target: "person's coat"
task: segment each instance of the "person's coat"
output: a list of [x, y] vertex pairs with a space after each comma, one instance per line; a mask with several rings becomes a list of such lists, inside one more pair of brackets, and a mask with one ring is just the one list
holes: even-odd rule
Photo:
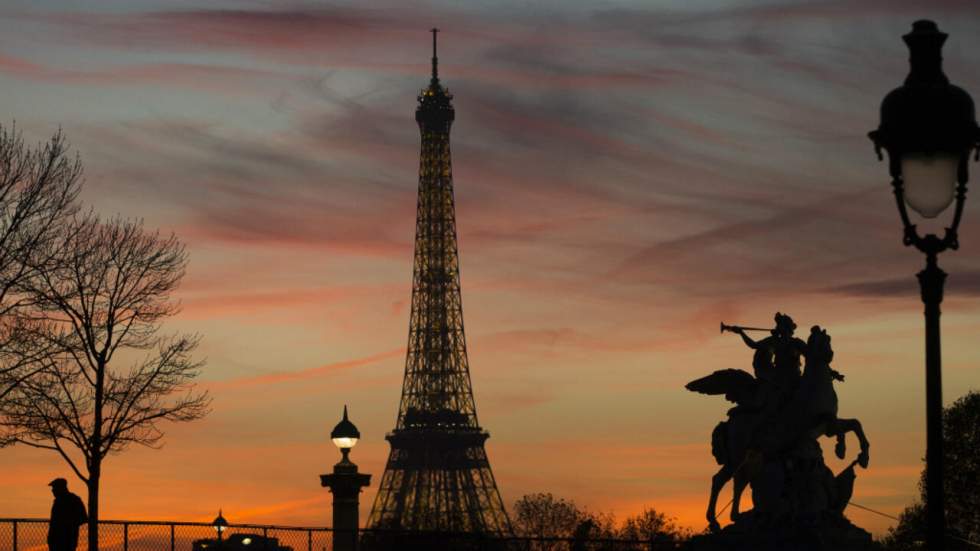
[[47, 541], [50, 551], [76, 551], [80, 526], [88, 521], [87, 513], [81, 498], [69, 491], [55, 497], [51, 512]]

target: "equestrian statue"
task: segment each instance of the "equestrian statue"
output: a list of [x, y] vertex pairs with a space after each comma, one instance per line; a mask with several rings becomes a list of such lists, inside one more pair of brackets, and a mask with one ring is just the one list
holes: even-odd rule
[[[735, 405], [712, 432], [711, 451], [720, 468], [713, 477], [707, 513], [710, 534], [696, 539], [702, 549], [787, 549], [796, 547], [818, 549], [863, 549], [870, 545], [870, 534], [850, 523], [842, 514], [852, 495], [856, 466], [869, 467], [869, 443], [858, 420], [838, 417], [838, 401], [833, 382], [844, 382], [844, 376], [830, 366], [834, 356], [828, 331], [814, 325], [806, 342], [794, 336], [796, 325], [790, 316], [776, 312], [774, 329], [721, 325], [721, 331], [736, 333], [753, 352], [752, 373], [737, 369], [724, 369], [686, 384], [688, 390], [709, 395], [722, 395]], [[861, 448], [849, 465], [835, 476], [825, 464], [818, 438], [824, 436], [835, 438], [835, 455], [841, 460], [847, 456], [846, 434], [853, 432]], [[716, 511], [719, 494], [729, 479], [734, 483], [729, 526], [722, 530]], [[745, 488], [751, 488], [753, 509], [743, 514], [740, 504]], [[770, 335], [757, 341], [748, 336], [747, 331], [768, 331]]]

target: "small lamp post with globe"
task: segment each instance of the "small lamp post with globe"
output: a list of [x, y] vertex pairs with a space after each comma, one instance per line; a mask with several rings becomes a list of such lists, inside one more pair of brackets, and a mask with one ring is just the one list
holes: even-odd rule
[[[927, 426], [926, 471], [927, 545], [930, 551], [943, 550], [945, 526], [944, 513], [940, 310], [946, 273], [938, 267], [938, 253], [959, 248], [958, 231], [966, 196], [970, 155], [974, 149], [980, 149], [980, 129], [977, 125], [973, 100], [966, 91], [949, 83], [942, 69], [942, 47], [947, 37], [933, 21], [922, 20], [914, 22], [912, 31], [902, 37], [910, 49], [910, 72], [903, 85], [890, 92], [882, 102], [880, 127], [869, 133], [881, 160], [881, 149], [887, 151], [890, 175], [900, 217], [904, 227], [903, 244], [913, 246], [926, 255], [926, 266], [918, 275], [926, 322], [926, 420]], [[952, 218], [941, 237], [931, 232], [921, 236], [906, 208], [906, 204], [925, 219], [935, 218], [955, 202]]]
[[335, 426], [330, 435], [333, 442], [342, 452], [342, 460], [334, 466], [332, 474], [321, 474], [321, 486], [329, 488], [333, 495], [333, 551], [353, 551], [357, 549], [359, 520], [359, 494], [362, 488], [370, 484], [370, 474], [359, 473], [357, 465], [351, 462], [349, 458], [350, 451], [356, 444], [360, 436], [358, 429], [348, 418], [348, 412], [345, 404], [342, 421]]
[[221, 510], [219, 509], [218, 516], [212, 521], [212, 525], [216, 531], [217, 537], [217, 545], [219, 549], [223, 547], [223, 532], [228, 528], [228, 524], [226, 520], [223, 516]]

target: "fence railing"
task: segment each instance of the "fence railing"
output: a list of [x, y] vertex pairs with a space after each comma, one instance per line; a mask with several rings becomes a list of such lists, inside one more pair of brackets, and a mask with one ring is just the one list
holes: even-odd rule
[[[99, 551], [222, 551], [333, 551], [333, 529], [324, 527], [300, 527], [248, 524], [229, 524], [219, 535], [212, 524], [192, 522], [101, 520], [99, 524]], [[424, 532], [360, 529], [358, 551], [626, 551], [666, 551], [684, 548], [682, 544], [666, 541], [530, 537], [496, 537], [466, 533]], [[47, 551], [48, 519], [14, 518], [0, 518], [0, 551]], [[87, 549], [87, 525], [80, 528], [78, 550]]]

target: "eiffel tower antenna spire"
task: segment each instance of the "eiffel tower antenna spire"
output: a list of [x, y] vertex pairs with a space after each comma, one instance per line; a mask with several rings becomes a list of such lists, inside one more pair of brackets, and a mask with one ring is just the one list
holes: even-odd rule
[[367, 524], [372, 528], [419, 531], [463, 532], [502, 536], [512, 534], [510, 522], [491, 470], [484, 445], [489, 435], [478, 423], [469, 370], [463, 323], [458, 250], [449, 134], [454, 117], [451, 94], [437, 81], [436, 32], [433, 28], [433, 81], [419, 94], [416, 118], [421, 134], [421, 148], [410, 323], [405, 368], [399, 412], [394, 430], [386, 436], [392, 449]]
[[432, 82], [438, 82], [438, 69], [437, 46], [437, 33], [439, 32], [439, 28], [433, 28], [431, 29], [433, 40], [432, 69]]

